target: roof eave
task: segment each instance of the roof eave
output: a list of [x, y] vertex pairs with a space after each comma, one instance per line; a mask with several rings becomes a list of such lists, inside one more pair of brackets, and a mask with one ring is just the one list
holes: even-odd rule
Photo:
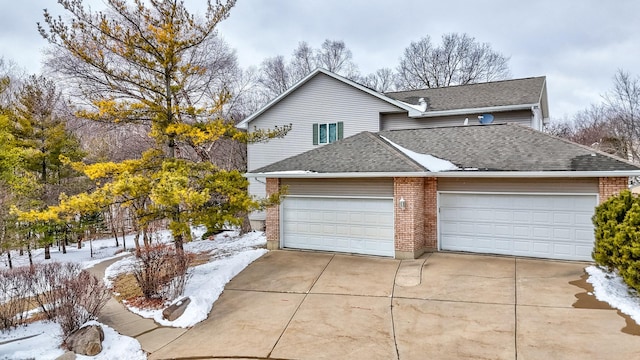
[[361, 172], [327, 173], [302, 173], [280, 172], [258, 173], [246, 173], [244, 177], [251, 178], [369, 178], [392, 177], [458, 177], [481, 178], [555, 178], [562, 177], [583, 178], [606, 177], [617, 177], [640, 176], [640, 170], [598, 171], [479, 171], [471, 170], [463, 171], [429, 172]]
[[433, 111], [419, 112], [414, 109], [413, 112], [409, 111], [409, 117], [415, 118], [438, 117], [443, 116], [462, 115], [478, 113], [498, 112], [502, 112], [522, 110], [530, 110], [534, 106], [540, 106], [539, 102], [534, 104], [522, 104], [486, 107], [476, 108], [472, 108], [449, 110]]

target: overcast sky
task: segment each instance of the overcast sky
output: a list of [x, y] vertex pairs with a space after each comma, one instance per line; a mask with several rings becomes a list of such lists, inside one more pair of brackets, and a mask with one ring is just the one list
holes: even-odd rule
[[[238, 0], [229, 18], [219, 26], [220, 35], [236, 50], [241, 67], [258, 66], [264, 58], [281, 54], [288, 57], [300, 41], [306, 41], [313, 47], [318, 47], [326, 39], [343, 40], [352, 51], [354, 60], [364, 75], [382, 67], [395, 67], [403, 51], [411, 43], [429, 34], [435, 44], [445, 32], [469, 33], [480, 42], [488, 42], [496, 50], [510, 57], [510, 67], [513, 78], [547, 75], [551, 117], [556, 119], [571, 115], [601, 100], [601, 95], [611, 88], [613, 74], [620, 68], [640, 76], [640, 0], [542, 0], [538, 1], [488, 0], [450, 0], [446, 1], [408, 0]], [[59, 5], [53, 0], [0, 0], [0, 56], [13, 61], [31, 73], [39, 72], [43, 48], [47, 45], [37, 32], [36, 22], [42, 21], [42, 9], [46, 7], [59, 14]], [[186, 0], [187, 5], [196, 7], [205, 0]], [[97, 10], [102, 9], [101, 0], [89, 0]]]

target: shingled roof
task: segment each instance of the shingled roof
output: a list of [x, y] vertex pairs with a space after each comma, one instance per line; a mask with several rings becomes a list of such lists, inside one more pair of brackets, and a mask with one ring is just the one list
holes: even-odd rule
[[466, 174], [484, 172], [589, 172], [640, 171], [640, 167], [613, 156], [516, 124], [497, 124], [495, 125], [478, 125], [420, 129], [383, 131], [378, 133], [363, 132], [348, 138], [309, 151], [252, 171], [252, 173], [310, 172], [315, 173], [382, 173], [402, 173], [431, 172], [410, 153], [425, 154], [453, 163], [459, 169], [446, 171]]
[[428, 105], [428, 111], [443, 111], [459, 109], [467, 109], [529, 104], [536, 104], [541, 102], [546, 79], [544, 76], [519, 79], [445, 87], [407, 91], [384, 93], [390, 98], [418, 106], [418, 100], [423, 97]]

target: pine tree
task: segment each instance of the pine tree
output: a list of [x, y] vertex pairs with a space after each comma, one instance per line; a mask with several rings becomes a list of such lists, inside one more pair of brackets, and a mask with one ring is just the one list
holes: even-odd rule
[[213, 227], [240, 223], [237, 214], [259, 208], [266, 203], [252, 199], [247, 193], [247, 180], [237, 171], [226, 171], [215, 167], [209, 163], [195, 162], [182, 155], [190, 148], [222, 139], [241, 141], [258, 141], [286, 134], [287, 127], [265, 132], [257, 132], [251, 137], [235, 128], [233, 123], [215, 118], [230, 97], [226, 91], [211, 97], [209, 87], [217, 73], [207, 67], [217, 24], [227, 17], [236, 0], [209, 2], [202, 18], [192, 15], [181, 0], [134, 0], [132, 6], [122, 0], [106, 0], [107, 11], [94, 13], [84, 7], [81, 0], [58, 0], [59, 4], [71, 15], [71, 23], [54, 18], [45, 10], [45, 26], [39, 25], [40, 34], [57, 48], [56, 69], [75, 85], [78, 94], [92, 106], [77, 113], [80, 117], [113, 124], [130, 123], [146, 124], [150, 130], [149, 135], [156, 140], [157, 148], [147, 151], [141, 158], [117, 163], [100, 163], [89, 166], [74, 164], [96, 182], [97, 190], [84, 199], [101, 203], [118, 203], [133, 208], [140, 228], [152, 221], [165, 218], [169, 220], [176, 247], [181, 251], [183, 242], [190, 237], [189, 224], [204, 224]]
[[[16, 144], [23, 152], [24, 170], [34, 176], [37, 182], [37, 187], [31, 192], [23, 197], [22, 210], [35, 209], [44, 209], [48, 206], [57, 204], [59, 196], [64, 192], [78, 193], [74, 186], [78, 181], [79, 173], [63, 163], [64, 158], [79, 162], [84, 155], [78, 140], [67, 130], [64, 119], [58, 114], [62, 105], [61, 95], [54, 82], [43, 77], [34, 75], [28, 78], [17, 95], [17, 99], [11, 113], [11, 131]], [[45, 260], [50, 258], [49, 249], [54, 240], [59, 227], [55, 219], [48, 220], [37, 220], [32, 224], [36, 230], [40, 245], [45, 247]]]

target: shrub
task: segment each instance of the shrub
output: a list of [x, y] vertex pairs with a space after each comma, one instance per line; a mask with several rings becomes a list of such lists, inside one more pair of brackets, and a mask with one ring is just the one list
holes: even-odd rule
[[33, 307], [30, 300], [31, 296], [29, 292], [29, 285], [31, 274], [29, 267], [20, 267], [22, 268], [6, 269], [0, 270], [0, 329], [2, 331], [22, 325], [26, 322], [28, 312]]
[[110, 297], [110, 293], [100, 280], [85, 270], [82, 270], [78, 264], [72, 263], [62, 264], [55, 262], [45, 264], [0, 271], [0, 288], [2, 295], [0, 306], [0, 318], [2, 329], [13, 327], [26, 323], [28, 311], [35, 306], [39, 308], [44, 317], [60, 324], [65, 336], [78, 329], [87, 321], [95, 319]]
[[56, 314], [56, 320], [62, 328], [64, 334], [68, 335], [78, 329], [89, 320], [96, 320], [98, 315], [107, 302], [110, 297], [110, 292], [100, 280], [85, 270], [81, 270], [76, 277], [66, 280], [62, 285], [59, 293], [60, 305], [57, 309]]
[[194, 256], [191, 254], [178, 251], [172, 246], [164, 244], [148, 245], [141, 248], [138, 255], [138, 259], [133, 272], [137, 282], [145, 298], [150, 299], [154, 299], [161, 298], [169, 300], [176, 298], [183, 293], [188, 275], [188, 267]]
[[628, 286], [640, 291], [640, 198], [624, 190], [620, 195], [611, 198], [596, 208], [596, 213], [593, 218], [596, 240], [593, 253], [593, 257], [597, 264], [607, 267], [610, 271], [616, 269]]
[[629, 190], [624, 190], [619, 195], [610, 198], [596, 208], [595, 214], [592, 219], [595, 226], [595, 244], [592, 256], [596, 263], [611, 270], [617, 267], [617, 262], [620, 256], [618, 248], [615, 243], [615, 236], [618, 231], [618, 227], [624, 220], [634, 201], [634, 196]]

